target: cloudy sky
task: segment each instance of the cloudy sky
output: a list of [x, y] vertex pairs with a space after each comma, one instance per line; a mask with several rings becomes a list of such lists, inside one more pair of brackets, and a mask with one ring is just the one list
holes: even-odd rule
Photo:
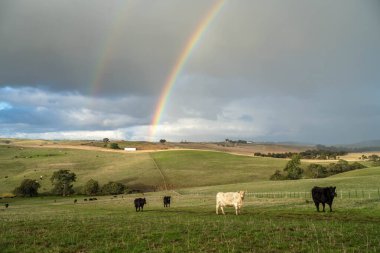
[[193, 0], [189, 1], [171, 0], [160, 1], [148, 0], [121, 1], [85, 0], [1, 0], [0, 5], [0, 137], [18, 137], [56, 139], [100, 139], [105, 138], [133, 140], [166, 139], [172, 141], [218, 141], [226, 138], [259, 141], [291, 141], [326, 144], [340, 144], [380, 138], [380, 1], [330, 0], [228, 0], [207, 27], [189, 56], [173, 87], [154, 136], [150, 136], [151, 123], [164, 85], [193, 32], [217, 1], [213, 0]]

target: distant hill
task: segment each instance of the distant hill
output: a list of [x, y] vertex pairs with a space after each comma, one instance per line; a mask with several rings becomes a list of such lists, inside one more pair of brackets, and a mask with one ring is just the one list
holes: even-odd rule
[[380, 140], [371, 140], [367, 141], [364, 141], [352, 144], [342, 145], [337, 146], [340, 147], [354, 151], [380, 151]]

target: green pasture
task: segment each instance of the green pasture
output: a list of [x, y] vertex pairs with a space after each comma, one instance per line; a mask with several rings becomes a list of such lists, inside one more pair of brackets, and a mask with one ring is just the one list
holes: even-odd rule
[[[0, 252], [379, 252], [380, 247], [380, 196], [377, 192], [380, 186], [380, 167], [352, 171], [321, 179], [305, 179], [290, 181], [268, 181], [269, 176], [277, 169], [282, 170], [288, 160], [281, 159], [241, 156], [209, 151], [168, 151], [149, 153], [114, 153], [68, 149], [34, 148], [23, 148], [14, 146], [0, 145], [0, 192], [10, 192], [25, 178], [39, 179], [42, 174], [42, 191], [48, 191], [51, 187], [49, 179], [54, 170], [69, 169], [77, 174], [78, 180], [74, 185], [78, 188], [91, 178], [103, 183], [110, 181], [122, 182], [131, 188], [138, 187], [145, 189], [162, 189], [165, 181], [169, 190], [142, 194], [111, 196], [97, 196], [97, 201], [88, 201], [89, 197], [79, 195], [70, 197], [46, 196], [30, 198], [0, 198]], [[226, 208], [226, 216], [215, 214], [215, 196], [218, 191], [248, 190], [241, 216], [235, 216], [233, 208]], [[317, 213], [308, 193], [314, 185], [323, 186], [336, 186], [338, 193], [333, 205], [334, 212]], [[135, 212], [133, 202], [135, 197], [144, 197], [148, 200], [143, 212]], [[162, 199], [164, 195], [172, 195], [172, 204], [170, 208], [163, 208]], [[5, 203], [11, 205], [5, 209]], [[367, 197], [368, 191], [373, 195]]]
[[175, 188], [202, 186], [216, 185], [228, 183], [251, 182], [266, 180], [273, 174], [276, 169], [282, 169], [285, 165], [287, 161], [283, 159], [268, 158], [243, 156], [211, 151], [172, 151], [156, 152], [151, 154], [167, 180], [168, 184]]
[[369, 191], [372, 197], [375, 197], [379, 195], [380, 185], [380, 167], [373, 167], [354, 171], [351, 171], [335, 175], [327, 178], [313, 179], [290, 180], [276, 181], [265, 180], [256, 182], [250, 182], [234, 184], [229, 184], [213, 186], [185, 188], [178, 191], [184, 194], [204, 194], [213, 193], [219, 191], [231, 191], [246, 190], [252, 193], [281, 193], [310, 192], [313, 186], [336, 186], [337, 188], [338, 196], [342, 190], [346, 198], [350, 190], [353, 198], [355, 195], [355, 190], [361, 198], [362, 191], [366, 192], [366, 197]]
[[[71, 149], [33, 148], [26, 148], [0, 145], [0, 192], [11, 192], [23, 179], [27, 178], [39, 180], [41, 184], [40, 192], [44, 192], [49, 191], [52, 187], [50, 180], [49, 180], [53, 172], [60, 169], [68, 169], [76, 173], [77, 177], [77, 181], [73, 186], [78, 187], [83, 185], [91, 178], [97, 180], [102, 184], [111, 181], [116, 181], [124, 183], [131, 187], [138, 187], [149, 190], [154, 188], [162, 183], [159, 172], [154, 165], [152, 160], [148, 154], [135, 154], [131, 153], [121, 154], [117, 153]], [[43, 176], [43, 180], [40, 180], [40, 176]]]
[[[166, 183], [168, 188], [190, 187], [265, 180], [277, 169], [281, 169], [286, 164], [286, 160], [280, 159], [242, 156], [210, 151], [168, 151], [148, 153], [117, 153], [71, 149], [41, 148], [31, 148], [0, 145], [0, 193], [11, 192], [24, 178], [40, 180], [41, 186], [40, 192], [46, 192], [53, 188], [49, 179], [54, 171], [61, 169], [68, 169], [76, 173], [77, 177], [74, 187], [80, 187], [91, 178], [103, 184], [109, 181], [116, 181], [126, 184], [129, 188], [150, 191], [164, 189]], [[39, 179], [43, 175], [43, 180]]]
[[[115, 197], [99, 196], [97, 201], [84, 201], [84, 197], [77, 196], [77, 204], [73, 203], [74, 198], [44, 197], [6, 200], [11, 204], [6, 210], [3, 206], [4, 199], [0, 200], [0, 252], [378, 252], [380, 248], [380, 200], [341, 200], [337, 198], [334, 203], [334, 212], [317, 213], [313, 204], [301, 199], [270, 199], [247, 196], [241, 216], [235, 216], [233, 208], [226, 208], [226, 216], [215, 214], [215, 194], [197, 195], [180, 195], [173, 192], [160, 192], [143, 195], [148, 201], [143, 212], [134, 212], [133, 199], [142, 195], [127, 195]], [[172, 204], [169, 209], [162, 206], [162, 195], [172, 194]]]

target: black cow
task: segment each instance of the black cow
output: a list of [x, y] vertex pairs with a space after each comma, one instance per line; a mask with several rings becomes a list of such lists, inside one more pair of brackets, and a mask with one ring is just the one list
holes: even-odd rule
[[171, 196], [164, 196], [163, 199], [164, 207], [170, 207]]
[[9, 206], [9, 204], [7, 202], [5, 205], [5, 208], [8, 208]]
[[325, 212], [325, 206], [326, 202], [328, 204], [330, 208], [330, 212], [332, 212], [332, 204], [334, 197], [338, 196], [337, 195], [335, 191], [336, 189], [336, 187], [318, 187], [316, 186], [312, 188], [312, 197], [315, 204], [318, 212], [319, 212], [319, 204], [322, 203], [323, 207], [323, 212]]
[[146, 199], [144, 198], [136, 198], [134, 201], [135, 209], [136, 207], [136, 212], [141, 210], [142, 211], [143, 211], [143, 207], [146, 203]]

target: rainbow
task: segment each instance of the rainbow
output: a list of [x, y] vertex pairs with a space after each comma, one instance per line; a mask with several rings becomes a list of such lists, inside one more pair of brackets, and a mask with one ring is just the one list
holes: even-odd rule
[[96, 96], [101, 92], [101, 88], [103, 84], [103, 79], [106, 74], [109, 65], [111, 61], [114, 54], [113, 50], [117, 48], [116, 44], [119, 40], [119, 37], [128, 17], [127, 13], [132, 7], [130, 1], [126, 1], [123, 3], [121, 3], [121, 6], [117, 8], [119, 10], [115, 13], [115, 17], [113, 21], [110, 26], [110, 31], [103, 44], [104, 45], [102, 50], [100, 50], [101, 54], [99, 55], [99, 59], [96, 61], [95, 74], [92, 80], [91, 85], [92, 83], [90, 92], [92, 96]]
[[165, 109], [166, 104], [170, 96], [170, 93], [175, 83], [191, 54], [197, 43], [201, 40], [202, 36], [211, 22], [217, 15], [222, 8], [226, 0], [217, 0], [198, 25], [190, 37], [184, 48], [181, 53], [169, 75], [165, 83], [158, 101], [155, 112], [153, 116], [152, 121], [150, 127], [150, 139], [152, 140], [154, 137], [159, 123], [163, 113]]

